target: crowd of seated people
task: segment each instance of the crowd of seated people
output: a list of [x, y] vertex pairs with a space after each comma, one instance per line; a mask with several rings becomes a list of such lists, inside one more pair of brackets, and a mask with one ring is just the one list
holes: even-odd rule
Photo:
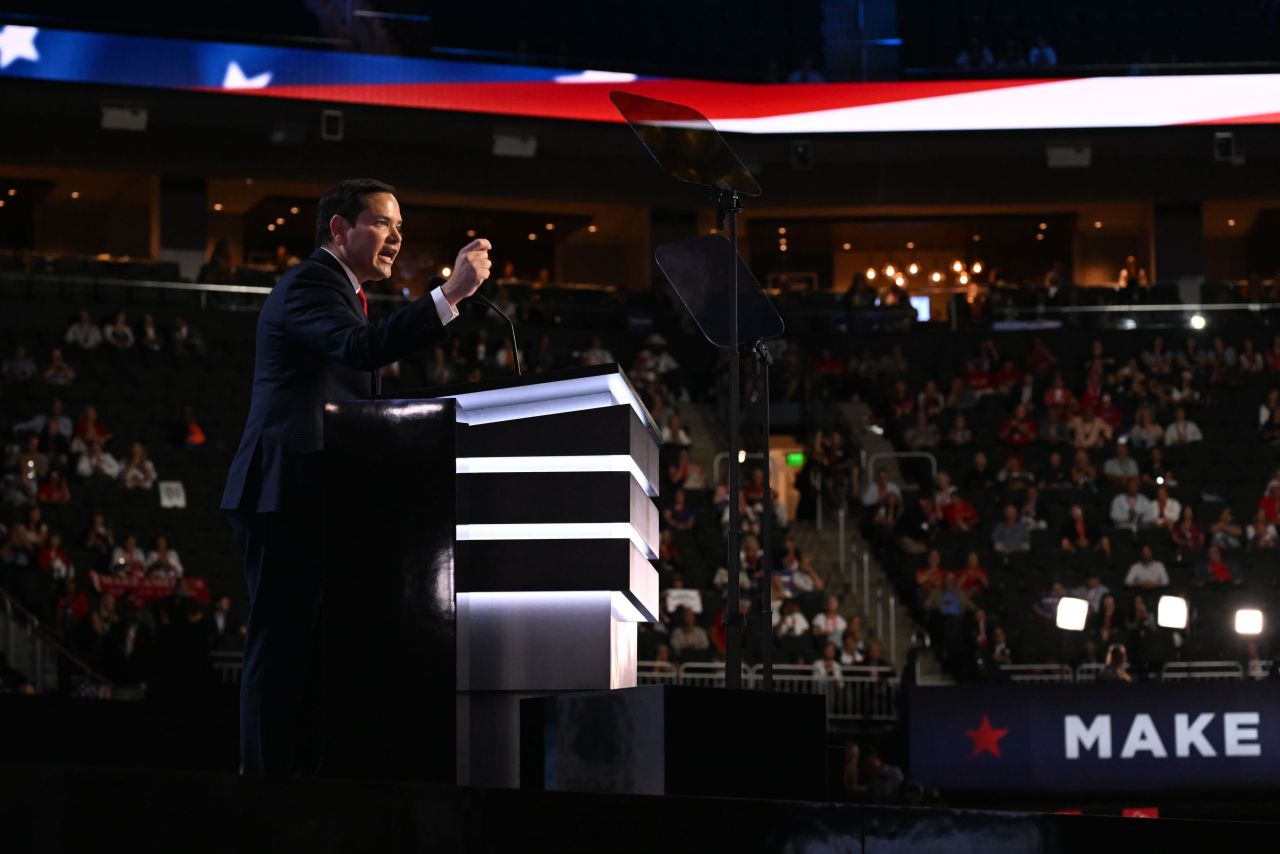
[[[929, 628], [938, 658], [958, 677], [993, 676], [1003, 664], [1048, 661], [1101, 664], [1111, 644], [1124, 643], [1132, 670], [1140, 676], [1161, 662], [1183, 655], [1194, 638], [1197, 651], [1232, 656], [1234, 648], [1217, 627], [1226, 613], [1205, 596], [1188, 633], [1159, 628], [1153, 616], [1160, 593], [1269, 588], [1280, 564], [1274, 527], [1280, 515], [1280, 474], [1262, 489], [1252, 451], [1271, 441], [1270, 424], [1280, 424], [1280, 393], [1270, 388], [1280, 370], [1280, 358], [1267, 358], [1253, 341], [1191, 335], [1171, 348], [1161, 336], [1112, 351], [1102, 340], [1092, 341], [1079, 364], [1068, 364], [1042, 338], [983, 341], [954, 377], [882, 369], [904, 356], [896, 344], [862, 386], [886, 435], [901, 449], [929, 450], [942, 466], [936, 477], [905, 467], [901, 483], [881, 468], [862, 495], [864, 533], [921, 622]], [[1055, 629], [1057, 601], [1067, 594], [1088, 600], [1090, 617], [1084, 633], [1066, 633]]]
[[[67, 357], [56, 347], [50, 371], [33, 371], [22, 344], [3, 365], [0, 396], [16, 402], [47, 401], [38, 411], [10, 412], [0, 448], [0, 588], [95, 672], [121, 688], [147, 684], [160, 692], [179, 690], [194, 673], [210, 676], [209, 650], [236, 648], [240, 631], [229, 597], [213, 603], [201, 567], [188, 566], [160, 523], [135, 531], [117, 531], [101, 508], [114, 508], [126, 499], [159, 508], [160, 477], [181, 477], [181, 472], [161, 472], [143, 442], [121, 440], [92, 403], [83, 405], [73, 418], [58, 395], [74, 382], [78, 367], [133, 350], [144, 366], [148, 354], [175, 357], [205, 354], [202, 336], [180, 318], [163, 331], [149, 314], [135, 329], [121, 311], [100, 327], [84, 309], [61, 336]], [[208, 439], [189, 405], [172, 431], [174, 448], [199, 447]]]

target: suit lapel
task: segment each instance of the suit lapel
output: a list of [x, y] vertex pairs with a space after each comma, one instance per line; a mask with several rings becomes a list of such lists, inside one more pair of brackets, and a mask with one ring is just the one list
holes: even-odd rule
[[351, 281], [339, 261], [325, 249], [317, 248], [308, 259], [324, 267], [332, 273], [349, 307], [366, 325], [368, 321], [359, 299], [351, 285]]

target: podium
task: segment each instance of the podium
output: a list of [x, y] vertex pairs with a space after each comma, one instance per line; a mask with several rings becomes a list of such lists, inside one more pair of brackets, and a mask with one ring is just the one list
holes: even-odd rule
[[635, 687], [637, 623], [658, 619], [657, 507], [660, 431], [618, 365], [606, 365], [325, 405], [325, 507], [318, 532], [324, 543], [321, 625], [323, 774], [516, 787], [520, 772], [520, 700], [571, 692]]

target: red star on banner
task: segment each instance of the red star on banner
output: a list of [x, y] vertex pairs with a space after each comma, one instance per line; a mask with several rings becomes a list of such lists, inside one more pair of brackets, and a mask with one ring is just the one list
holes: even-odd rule
[[979, 728], [972, 730], [967, 730], [966, 734], [973, 742], [972, 758], [975, 758], [987, 751], [997, 758], [1002, 758], [998, 742], [1009, 733], [1009, 729], [998, 729], [991, 726], [988, 715], [984, 713]]

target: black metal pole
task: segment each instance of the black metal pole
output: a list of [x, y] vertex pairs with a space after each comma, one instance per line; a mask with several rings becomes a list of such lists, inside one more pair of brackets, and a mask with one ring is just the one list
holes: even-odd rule
[[772, 565], [772, 532], [774, 521], [774, 514], [771, 485], [770, 428], [770, 388], [769, 377], [772, 355], [762, 339], [754, 344], [758, 371], [761, 377], [762, 395], [761, 434], [763, 458], [764, 490], [761, 529], [762, 538], [760, 607], [762, 644], [761, 656], [762, 672], [762, 689], [768, 691], [773, 690], [772, 673], [772, 651], [773, 645], [771, 599]]
[[737, 191], [720, 192], [722, 209], [728, 220], [730, 250], [729, 262], [732, 266], [730, 305], [729, 398], [729, 437], [730, 445], [728, 495], [730, 515], [727, 536], [727, 595], [723, 620], [725, 635], [725, 684], [727, 688], [741, 689], [742, 670], [740, 595], [740, 535], [739, 486], [739, 450], [740, 446], [739, 423], [740, 370], [738, 301], [738, 268], [736, 247], [738, 242], [738, 215], [741, 209]]

